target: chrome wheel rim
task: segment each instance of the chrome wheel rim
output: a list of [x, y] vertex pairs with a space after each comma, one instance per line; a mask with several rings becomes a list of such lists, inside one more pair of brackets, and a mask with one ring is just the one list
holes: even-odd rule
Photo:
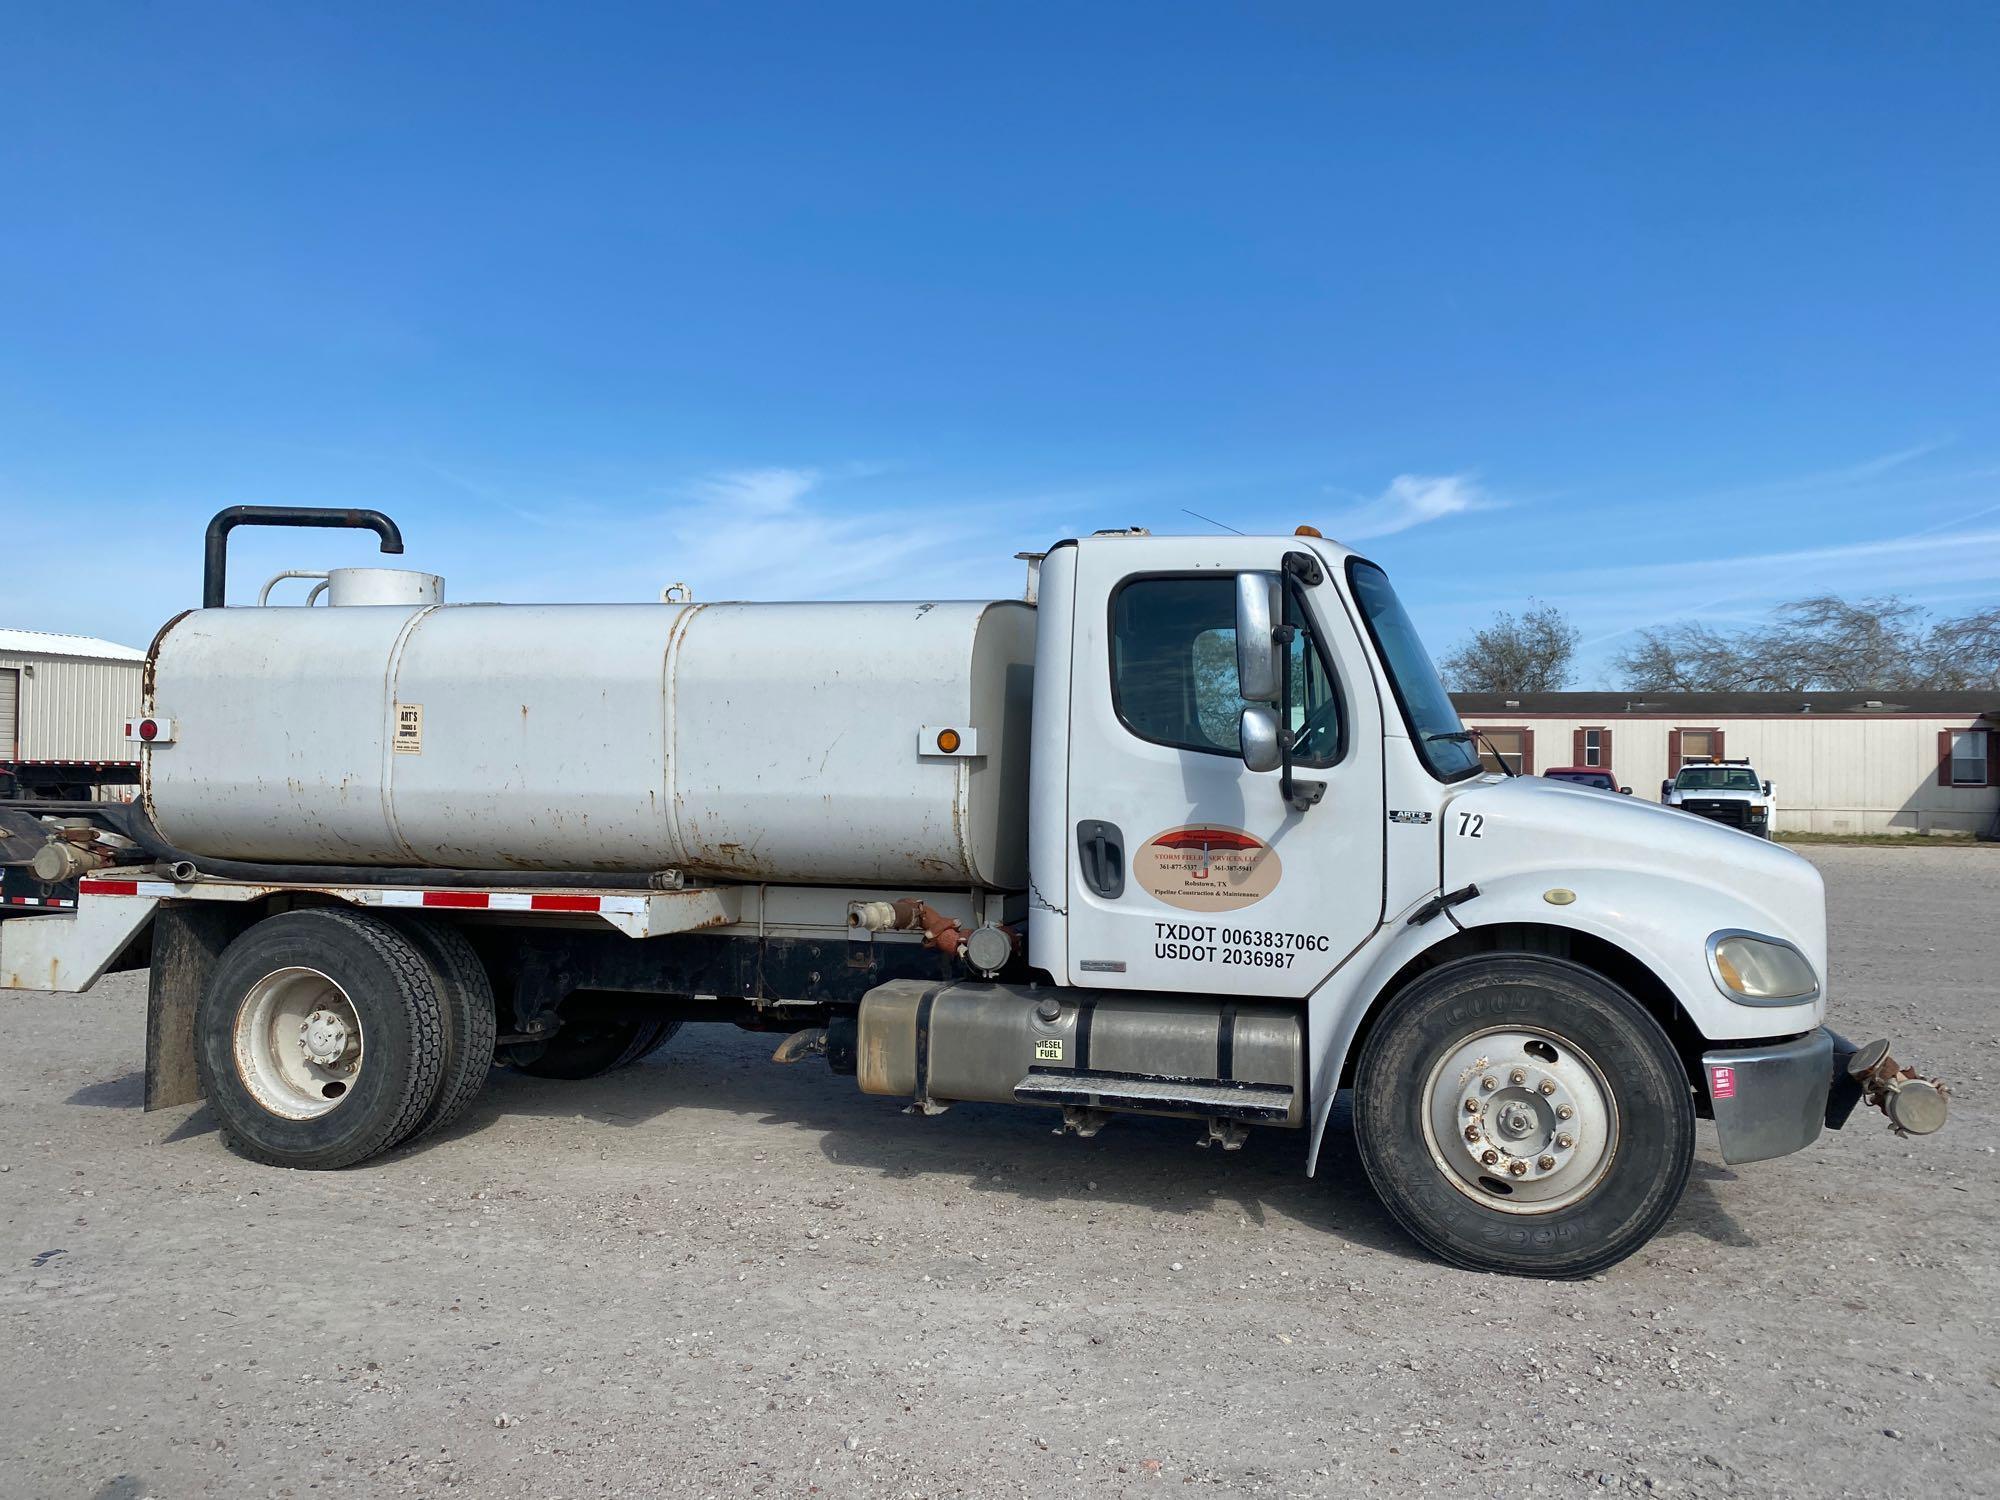
[[1620, 1131], [1615, 1099], [1603, 1072], [1587, 1054], [1557, 1033], [1538, 1028], [1505, 1027], [1486, 1030], [1461, 1040], [1438, 1059], [1425, 1082], [1423, 1118], [1427, 1148], [1446, 1179], [1464, 1195], [1496, 1211], [1519, 1215], [1549, 1214], [1576, 1204], [1601, 1184], [1617, 1153]]
[[271, 972], [251, 987], [238, 1008], [234, 1032], [234, 1059], [238, 1076], [257, 1103], [273, 1115], [296, 1120], [314, 1119], [336, 1108], [350, 1095], [363, 1067], [363, 1034], [360, 1017], [345, 991], [327, 975], [311, 968], [291, 967]]

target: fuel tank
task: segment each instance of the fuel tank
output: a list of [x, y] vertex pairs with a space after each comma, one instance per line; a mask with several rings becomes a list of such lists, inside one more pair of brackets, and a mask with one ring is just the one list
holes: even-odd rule
[[150, 653], [148, 712], [173, 724], [172, 740], [144, 747], [146, 805], [164, 838], [195, 856], [270, 862], [637, 872], [676, 868], [701, 876], [749, 881], [1022, 888], [1035, 610], [1019, 601], [906, 603], [545, 605], [425, 604], [205, 609], [188, 613], [163, 630]]

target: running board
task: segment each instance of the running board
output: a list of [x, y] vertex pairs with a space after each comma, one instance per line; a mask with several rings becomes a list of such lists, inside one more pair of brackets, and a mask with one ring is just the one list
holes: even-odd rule
[[1285, 1121], [1291, 1113], [1293, 1092], [1290, 1086], [1213, 1080], [1201, 1080], [1063, 1069], [1031, 1071], [1013, 1090], [1016, 1101], [1031, 1104], [1160, 1111], [1247, 1121]]

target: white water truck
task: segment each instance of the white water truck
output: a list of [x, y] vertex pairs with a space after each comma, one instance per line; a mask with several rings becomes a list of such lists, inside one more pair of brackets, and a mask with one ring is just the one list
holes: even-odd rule
[[1357, 1153], [1387, 1208], [1422, 1245], [1463, 1267], [1540, 1276], [1589, 1275], [1636, 1251], [1671, 1216], [1689, 1175], [1699, 1117], [1712, 1119], [1722, 1158], [1739, 1164], [1801, 1150], [1866, 1100], [1911, 1135], [1944, 1123], [1944, 1088], [1825, 1028], [1829, 967], [1822, 881], [1806, 860], [1727, 827], [1545, 780], [1488, 773], [1381, 568], [1304, 528], [1295, 537], [1088, 536], [1032, 557], [1025, 601], [576, 605], [445, 604], [440, 577], [382, 568], [333, 570], [306, 604], [224, 608], [226, 537], [238, 524], [369, 527], [396, 553], [401, 533], [380, 512], [239, 506], [210, 523], [203, 607], [170, 620], [150, 647], [137, 745], [144, 799], [131, 807], [15, 807], [7, 829], [49, 891], [75, 883], [74, 908], [21, 908], [0, 923], [0, 986], [80, 992], [111, 971], [149, 967], [147, 1107], [208, 1100], [237, 1150], [284, 1167], [344, 1168], [435, 1131], [463, 1110], [496, 1062], [546, 1077], [583, 1078], [636, 1060], [694, 1021], [779, 1033], [778, 1062], [817, 1057], [920, 1118], [967, 1100], [1039, 1106], [1081, 1138], [1130, 1113], [1187, 1117], [1201, 1142], [1235, 1150], [1253, 1128], [1301, 1131], [1313, 1171], [1338, 1092], [1351, 1088]]

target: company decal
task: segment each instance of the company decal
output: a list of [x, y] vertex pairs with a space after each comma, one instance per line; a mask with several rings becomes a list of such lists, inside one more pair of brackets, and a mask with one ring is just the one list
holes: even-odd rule
[[1166, 830], [1144, 843], [1133, 861], [1133, 876], [1147, 893], [1166, 904], [1187, 911], [1215, 913], [1238, 910], [1255, 904], [1277, 888], [1281, 875], [1281, 860], [1274, 849], [1247, 831], [1215, 825], [1189, 825]]
[[392, 749], [397, 753], [421, 754], [423, 730], [423, 705], [398, 702], [395, 706], [396, 717]]
[[1426, 810], [1389, 810], [1387, 819], [1393, 824], [1429, 825], [1433, 819], [1433, 812]]
[[1719, 1100], [1733, 1098], [1736, 1094], [1736, 1076], [1733, 1066], [1723, 1065], [1710, 1066], [1711, 1088], [1712, 1097]]

